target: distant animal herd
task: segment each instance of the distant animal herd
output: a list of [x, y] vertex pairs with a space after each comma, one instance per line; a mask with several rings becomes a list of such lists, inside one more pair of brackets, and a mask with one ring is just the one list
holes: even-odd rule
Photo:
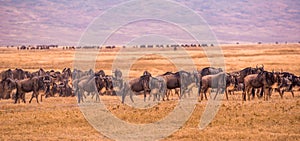
[[[181, 48], [198, 47], [209, 47], [209, 46], [213, 47], [215, 45], [213, 44], [184, 44], [178, 45], [180, 44], [165, 45], [159, 44], [157, 45], [140, 45], [130, 46], [133, 48], [175, 48], [173, 49], [178, 48], [183, 47]], [[13, 46], [7, 46], [7, 48], [14, 48], [16, 47], [17, 50], [47, 50], [52, 48], [52, 49], [56, 48], [60, 47], [58, 45], [29, 45]], [[101, 49], [105, 48], [106, 49], [113, 49], [117, 47], [118, 46], [112, 45], [108, 45], [104, 46], [62, 46], [59, 48], [62, 48], [63, 50], [67, 50], [84, 49]], [[126, 46], [122, 46], [122, 48], [126, 48]]]
[[[76, 96], [79, 103], [84, 101], [87, 96], [95, 97], [97, 102], [102, 95], [118, 96], [122, 96], [122, 103], [124, 103], [125, 98], [128, 94], [133, 103], [133, 94], [143, 94], [145, 103], [147, 101], [146, 96], [149, 95], [149, 101], [151, 96], [153, 96], [153, 101], [168, 100], [173, 91], [178, 95], [178, 99], [183, 98], [190, 94], [193, 88], [196, 88], [199, 101], [202, 101], [204, 97], [207, 101], [207, 93], [210, 92], [210, 98], [215, 99], [218, 94], [225, 94], [227, 101], [229, 95], [233, 95], [237, 91], [243, 91], [241, 96], [243, 101], [251, 100], [256, 96], [265, 100], [269, 100], [272, 94], [278, 93], [282, 99], [285, 92], [290, 92], [294, 98], [294, 91], [299, 90], [300, 84], [300, 77], [293, 74], [294, 73], [280, 71], [280, 72], [269, 71], [265, 70], [263, 64], [255, 67], [249, 67], [233, 72], [224, 72], [221, 68], [207, 67], [190, 72], [184, 70], [176, 72], [168, 72], [153, 77], [149, 71], [145, 71], [138, 77], [128, 81], [123, 78], [121, 69], [113, 70], [112, 75], [106, 75], [103, 70], [95, 71], [91, 69], [87, 71], [83, 71], [76, 69], [65, 68], [61, 71], [57, 71], [53, 70], [47, 71], [41, 68], [33, 72], [26, 71], [18, 68], [14, 69], [9, 69], [2, 71], [0, 75], [1, 79], [0, 84], [0, 99], [13, 99], [15, 103], [26, 102], [25, 93], [31, 93], [30, 104], [34, 97], [39, 104], [39, 94], [41, 102], [43, 98], [54, 97], [67, 97]], [[209, 91], [210, 89], [215, 91]]]

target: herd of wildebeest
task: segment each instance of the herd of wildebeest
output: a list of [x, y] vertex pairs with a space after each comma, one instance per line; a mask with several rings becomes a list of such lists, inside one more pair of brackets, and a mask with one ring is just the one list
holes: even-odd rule
[[248, 67], [238, 71], [225, 73], [221, 68], [208, 67], [190, 72], [186, 71], [169, 72], [153, 77], [149, 71], [144, 71], [140, 77], [128, 81], [122, 77], [122, 71], [118, 69], [113, 70], [112, 75], [106, 75], [103, 70], [95, 71], [91, 69], [87, 71], [83, 71], [76, 69], [65, 68], [61, 71], [46, 71], [41, 68], [35, 72], [31, 72], [20, 69], [9, 69], [1, 72], [0, 91], [0, 99], [13, 99], [15, 103], [26, 102], [25, 97], [26, 93], [32, 92], [29, 104], [34, 97], [39, 104], [38, 96], [41, 92], [40, 101], [42, 101], [42, 97], [62, 97], [77, 96], [78, 103], [83, 102], [86, 97], [90, 95], [98, 101], [100, 95], [122, 96], [122, 104], [128, 94], [133, 103], [133, 94], [144, 94], [144, 101], [146, 102], [146, 96], [149, 95], [149, 100], [152, 95], [154, 100], [169, 100], [169, 96], [175, 92], [179, 99], [186, 97], [191, 92], [192, 88], [197, 88], [199, 101], [203, 100], [203, 95], [207, 101], [206, 93], [210, 90], [210, 98], [215, 99], [218, 94], [225, 94], [228, 101], [228, 93], [233, 96], [235, 91], [242, 91], [242, 100], [246, 101], [252, 99], [256, 96], [265, 100], [270, 98], [272, 93], [278, 93], [282, 99], [284, 92], [290, 92], [294, 98], [294, 91], [299, 90], [300, 82], [300, 77], [288, 72], [265, 71], [263, 64], [255, 67]]

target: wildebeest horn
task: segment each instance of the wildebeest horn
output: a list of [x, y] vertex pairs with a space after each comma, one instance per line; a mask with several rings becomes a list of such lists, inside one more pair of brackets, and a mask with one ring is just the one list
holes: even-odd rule
[[262, 68], [264, 68], [264, 66], [265, 65], [261, 64]]
[[282, 74], [283, 70], [282, 67], [280, 71]]
[[258, 64], [257, 63], [256, 68], [258, 68]]

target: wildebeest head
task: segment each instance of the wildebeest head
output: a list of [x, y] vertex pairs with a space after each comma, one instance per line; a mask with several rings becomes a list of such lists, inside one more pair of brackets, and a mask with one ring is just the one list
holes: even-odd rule
[[22, 69], [20, 69], [16, 68], [16, 69], [12, 71], [14, 78], [15, 79], [21, 80], [22, 79], [26, 78], [25, 73]]
[[111, 91], [113, 90], [113, 80], [112, 76], [105, 75], [107, 76], [104, 77], [104, 80], [106, 85], [105, 86], [106, 90]]
[[50, 78], [51, 80], [50, 76], [47, 75], [45, 76], [36, 77], [38, 78], [38, 82], [37, 80], [38, 84], [37, 82], [39, 89], [44, 89], [45, 91], [47, 87], [49, 87], [51, 81]]
[[151, 77], [151, 73], [147, 71], [144, 71], [143, 74], [144, 76], [147, 75]]
[[42, 76], [46, 75], [46, 73], [41, 67], [37, 72], [38, 76]]
[[7, 78], [9, 78], [13, 79], [13, 74], [11, 69], [9, 69], [3, 72], [1, 72], [2, 81], [3, 80]]
[[226, 76], [226, 86], [233, 86], [235, 88], [239, 87], [238, 86], [238, 82], [237, 78], [238, 76], [233, 73], [234, 74], [227, 73]]
[[258, 77], [259, 80], [263, 80], [267, 83], [263, 85], [270, 86], [271, 86], [275, 83], [279, 83], [277, 82], [281, 79], [279, 79], [279, 75], [273, 72], [263, 71], [259, 73], [257, 77]]
[[94, 74], [102, 77], [103, 77], [107, 76], [106, 75], [104, 71], [102, 70], [101, 70], [96, 73]]
[[[142, 83], [144, 90], [149, 91], [150, 91], [149, 83], [151, 75], [148, 71], [149, 74], [141, 76], [140, 78], [140, 82]], [[145, 73], [146, 72], [142, 73], [145, 74]]]
[[12, 90], [16, 88], [16, 84], [15, 80], [14, 80], [10, 78], [6, 78], [8, 79], [4, 80], [4, 83], [8, 86], [6, 87], [10, 90]]
[[[262, 63], [259, 67], [258, 63], [256, 66], [256, 72], [257, 70], [256, 74], [257, 73], [264, 71], [264, 65]], [[254, 72], [253, 74], [255, 74]]]
[[122, 77], [122, 73], [120, 69], [115, 69], [115, 71], [113, 71], [113, 77], [117, 79], [121, 79]]
[[68, 79], [72, 77], [72, 73], [70, 68], [64, 68], [61, 75], [63, 77], [61, 78]]

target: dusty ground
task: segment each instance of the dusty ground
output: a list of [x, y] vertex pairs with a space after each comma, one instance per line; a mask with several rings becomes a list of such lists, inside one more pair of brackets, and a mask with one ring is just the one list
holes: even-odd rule
[[[239, 92], [234, 95], [230, 95], [228, 100], [223, 100], [218, 113], [211, 123], [203, 130], [198, 129], [199, 120], [208, 101], [198, 103], [192, 115], [182, 128], [164, 140], [275, 140], [300, 140], [300, 93], [297, 91], [293, 99], [290, 93], [286, 93], [283, 99], [280, 99], [278, 93], [273, 93], [271, 101], [264, 101], [260, 99], [244, 102], [241, 101], [241, 93]], [[30, 104], [13, 104], [13, 100], [1, 100], [0, 103], [0, 140], [56, 140], [60, 139], [67, 140], [111, 140], [99, 133], [87, 122], [77, 106], [75, 97], [71, 98], [54, 97], [45, 99], [39, 105], [34, 101]], [[291, 44], [289, 45], [253, 45], [223, 46], [222, 50], [224, 54], [227, 71], [235, 71], [250, 66], [254, 67], [258, 64], [264, 64], [266, 70], [273, 70], [278, 71], [281, 69], [300, 75], [300, 44]], [[39, 68], [61, 70], [65, 67], [69, 67], [73, 68], [74, 51], [58, 49], [46, 51], [18, 51], [15, 49], [5, 49], [0, 49], [0, 70], [19, 68], [31, 71], [35, 71]], [[123, 105], [120, 102], [116, 97], [104, 96], [103, 99], [110, 111], [116, 115], [116, 117], [131, 123], [150, 123], [159, 120], [173, 110], [177, 103], [177, 96], [170, 101], [162, 102], [158, 105], [152, 108], [142, 110]], [[169, 71], [177, 71], [174, 65], [169, 59], [159, 55], [152, 54], [141, 57], [131, 66], [130, 77], [135, 77], [141, 74], [145, 69], [156, 75]], [[107, 50], [101, 52], [97, 59], [96, 70], [103, 69], [110, 75], [111, 65], [118, 50]], [[210, 65], [202, 49], [188, 49], [188, 54], [192, 57], [198, 69], [208, 66]], [[177, 54], [172, 50], [164, 52]], [[30, 94], [28, 93], [25, 98], [29, 98]], [[180, 54], [177, 55], [176, 57], [180, 58]]]

